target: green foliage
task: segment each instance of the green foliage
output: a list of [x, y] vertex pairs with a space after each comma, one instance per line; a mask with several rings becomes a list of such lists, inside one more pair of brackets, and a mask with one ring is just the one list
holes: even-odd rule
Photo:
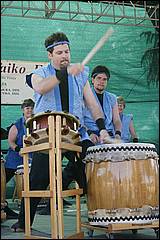
[[150, 88], [151, 85], [155, 85], [158, 86], [159, 84], [159, 37], [157, 32], [154, 33], [150, 31], [146, 32], [142, 32], [140, 36], [146, 38], [146, 43], [152, 45], [152, 48], [147, 49], [143, 55], [141, 59], [141, 66], [144, 66], [144, 74], [148, 75], [147, 76], [147, 83]]

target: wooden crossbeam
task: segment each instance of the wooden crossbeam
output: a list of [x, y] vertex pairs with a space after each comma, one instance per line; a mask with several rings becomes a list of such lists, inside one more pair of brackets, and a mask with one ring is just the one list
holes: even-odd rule
[[50, 143], [42, 143], [37, 145], [25, 147], [21, 149], [20, 154], [23, 155], [27, 153], [40, 151], [47, 150], [51, 149], [52, 148], [52, 144]]
[[65, 197], [77, 195], [79, 195], [83, 194], [83, 189], [70, 189], [72, 190], [68, 190], [62, 191], [62, 196]]

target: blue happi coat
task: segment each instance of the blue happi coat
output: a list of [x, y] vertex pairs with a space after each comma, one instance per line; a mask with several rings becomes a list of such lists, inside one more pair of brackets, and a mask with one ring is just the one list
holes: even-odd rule
[[[72, 114], [78, 118], [80, 122], [81, 126], [84, 126], [84, 121], [82, 111], [84, 103], [83, 94], [84, 87], [88, 79], [89, 72], [89, 68], [85, 67], [84, 71], [79, 74], [75, 76], [68, 74], [68, 78], [69, 100], [69, 113]], [[58, 83], [55, 87], [48, 92], [42, 95], [36, 92], [34, 94], [35, 103], [34, 110], [34, 114], [38, 113], [48, 111], [46, 110], [53, 111], [62, 111], [62, 108], [61, 99], [59, 86]], [[39, 75], [43, 78], [46, 78], [52, 75], [55, 76], [56, 74], [55, 68], [49, 63], [49, 64], [33, 71], [32, 73]], [[80, 128], [79, 130], [82, 136], [82, 140], [87, 139], [89, 139], [89, 137], [85, 130]]]
[[[5, 158], [6, 162], [5, 163], [5, 168], [16, 169], [18, 168], [16, 167], [23, 164], [23, 157], [17, 152], [11, 149], [13, 148], [9, 147], [7, 154]], [[23, 137], [26, 133], [25, 121], [24, 117], [19, 118], [14, 124], [16, 126], [18, 133], [16, 139], [16, 143], [21, 149], [23, 146]], [[30, 153], [29, 155], [30, 159], [32, 158], [32, 154]], [[31, 162], [31, 160], [29, 161]]]
[[[104, 113], [105, 123], [106, 130], [109, 132], [112, 132], [114, 136], [115, 132], [113, 122], [113, 117], [112, 110], [116, 103], [117, 103], [117, 99], [115, 95], [106, 91], [103, 94], [103, 111], [101, 105], [99, 101], [95, 91], [93, 87], [92, 90], [99, 105], [99, 107], [102, 111]], [[84, 123], [87, 128], [94, 132], [98, 135], [99, 134], [99, 130], [95, 121], [92, 116], [90, 111], [87, 106], [86, 108], [85, 106], [84, 111]]]
[[122, 124], [121, 134], [121, 138], [123, 141], [124, 142], [131, 142], [131, 136], [129, 128], [130, 123], [133, 118], [133, 115], [132, 114], [128, 114], [120, 113], [120, 117]]

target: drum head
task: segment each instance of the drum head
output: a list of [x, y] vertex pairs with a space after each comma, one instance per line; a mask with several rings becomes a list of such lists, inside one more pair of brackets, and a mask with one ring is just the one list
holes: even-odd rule
[[150, 158], [158, 158], [158, 155], [154, 144], [142, 143], [122, 143], [120, 144], [105, 144], [94, 146], [88, 148], [87, 151], [85, 159], [86, 162], [93, 161], [97, 162], [106, 161], [115, 161], [134, 160], [134, 159], [138, 160]]
[[33, 115], [31, 118], [27, 119], [26, 124], [27, 127], [29, 127], [32, 122], [40, 118], [40, 117], [47, 116], [45, 117], [54, 116], [60, 115], [61, 117], [65, 117], [69, 120], [76, 122], [79, 127], [80, 123], [78, 119], [79, 118], [77, 118], [73, 115], [69, 113], [54, 111], [56, 112], [43, 112]]

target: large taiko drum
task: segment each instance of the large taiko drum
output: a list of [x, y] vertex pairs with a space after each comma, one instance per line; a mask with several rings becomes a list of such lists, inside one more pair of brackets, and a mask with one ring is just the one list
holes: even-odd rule
[[49, 112], [39, 113], [34, 115], [26, 121], [26, 126], [28, 130], [29, 128], [29, 133], [27, 133], [27, 137], [24, 140], [26, 144], [35, 145], [42, 143], [48, 142], [49, 138], [48, 133], [49, 135], [48, 124], [48, 117], [51, 116], [57, 116], [57, 115], [61, 116], [61, 124], [62, 128], [61, 129], [62, 141], [69, 143], [76, 144], [80, 143], [80, 134], [78, 133], [78, 129], [80, 125], [79, 120], [71, 114], [66, 113], [62, 112], [51, 112], [47, 111]]
[[140, 143], [123, 143], [119, 144], [107, 144], [91, 147], [88, 148], [85, 160], [86, 164], [87, 186], [87, 195], [88, 215], [89, 223], [92, 225], [101, 225], [103, 226], [114, 223], [150, 223], [159, 219], [159, 181], [158, 156], [154, 144]]
[[[19, 165], [18, 164], [17, 169], [15, 173], [15, 184], [16, 194], [19, 204], [22, 198], [22, 192], [24, 189], [24, 182], [23, 178], [24, 174], [24, 165]], [[29, 173], [31, 168], [31, 163], [29, 163]]]
[[1, 207], [2, 209], [5, 205], [6, 195], [6, 177], [4, 163], [4, 158], [3, 160], [1, 155]]

